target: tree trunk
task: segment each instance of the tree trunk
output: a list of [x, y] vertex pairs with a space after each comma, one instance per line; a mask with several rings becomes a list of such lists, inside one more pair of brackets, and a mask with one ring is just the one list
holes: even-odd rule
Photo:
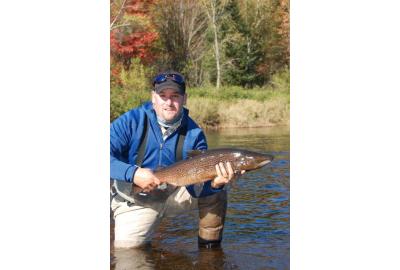
[[216, 4], [213, 0], [211, 5], [212, 9], [212, 22], [214, 33], [214, 45], [216, 62], [217, 76], [216, 84], [216, 88], [219, 89], [220, 87], [221, 70], [220, 69], [220, 56], [219, 49], [218, 36], [218, 32], [216, 20]]

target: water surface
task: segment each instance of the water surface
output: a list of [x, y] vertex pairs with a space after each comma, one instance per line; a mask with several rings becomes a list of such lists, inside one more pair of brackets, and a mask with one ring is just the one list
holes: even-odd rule
[[222, 248], [218, 250], [199, 250], [197, 244], [198, 212], [190, 212], [175, 218], [168, 218], [164, 219], [152, 242], [152, 246], [143, 249], [111, 250], [111, 269], [247, 269], [289, 269], [289, 162], [290, 158], [289, 131], [287, 127], [274, 127], [272, 128], [238, 129], [225, 129], [221, 131], [206, 132], [209, 148], [230, 147], [242, 148], [275, 155], [274, 161], [262, 169], [244, 174], [235, 186], [228, 186], [228, 209], [226, 218]]

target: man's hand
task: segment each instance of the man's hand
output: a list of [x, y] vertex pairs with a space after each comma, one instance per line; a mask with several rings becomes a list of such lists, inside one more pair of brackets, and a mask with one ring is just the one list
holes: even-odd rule
[[138, 186], [142, 188], [144, 192], [148, 192], [151, 191], [157, 187], [161, 183], [159, 179], [153, 174], [152, 170], [151, 170], [147, 168], [138, 168], [135, 173], [133, 183]]
[[226, 162], [225, 165], [221, 162], [215, 166], [217, 174], [217, 177], [212, 180], [211, 184], [212, 188], [219, 188], [224, 185], [230, 182], [231, 181], [236, 181], [241, 175], [245, 173], [245, 170], [239, 171], [234, 172], [234, 171], [230, 162]]

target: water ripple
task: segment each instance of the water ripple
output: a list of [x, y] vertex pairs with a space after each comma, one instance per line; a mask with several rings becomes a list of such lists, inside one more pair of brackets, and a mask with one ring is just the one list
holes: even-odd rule
[[[112, 262], [111, 269], [122, 260], [127, 259], [126, 269], [269, 269], [289, 269], [289, 239], [290, 235], [289, 196], [290, 156], [289, 135], [287, 130], [263, 129], [236, 129], [231, 131], [227, 130], [218, 133], [210, 132], [207, 136], [210, 148], [221, 147], [231, 147], [252, 149], [261, 152], [274, 155], [275, 159], [267, 166], [257, 171], [246, 173], [236, 182], [236, 186], [228, 186], [228, 208], [225, 222], [223, 246], [221, 250], [204, 252], [197, 248], [197, 238], [198, 216], [197, 212], [191, 212], [176, 218], [168, 218], [164, 219], [154, 238], [152, 250], [136, 254], [112, 254]], [[137, 262], [141, 263], [139, 267]]]

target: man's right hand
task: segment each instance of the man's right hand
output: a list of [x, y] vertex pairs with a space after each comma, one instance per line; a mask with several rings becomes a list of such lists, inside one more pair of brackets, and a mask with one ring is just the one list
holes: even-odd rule
[[161, 184], [160, 180], [153, 174], [152, 170], [151, 170], [147, 168], [141, 168], [139, 167], [136, 171], [134, 176], [133, 183], [138, 186], [142, 188], [144, 192], [149, 192], [156, 188], [157, 186]]

